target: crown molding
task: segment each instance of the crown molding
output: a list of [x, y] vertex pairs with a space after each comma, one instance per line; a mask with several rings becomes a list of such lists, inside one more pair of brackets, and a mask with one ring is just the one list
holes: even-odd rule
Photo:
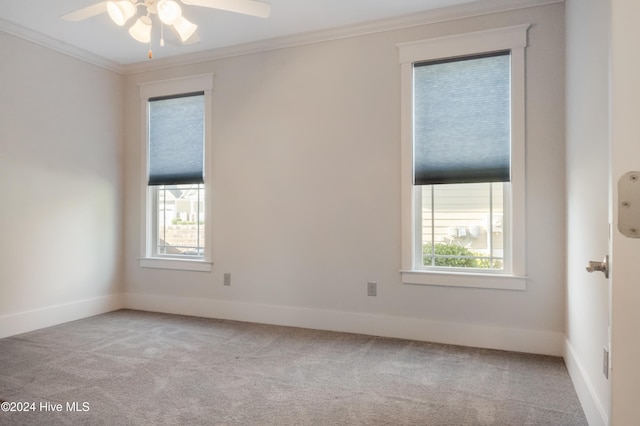
[[331, 29], [274, 38], [259, 41], [154, 60], [129, 64], [121, 64], [26, 28], [0, 18], [0, 30], [83, 61], [123, 75], [133, 74], [176, 67], [244, 55], [358, 36], [389, 31], [442, 22], [515, 10], [561, 3], [566, 0], [481, 0], [450, 7], [431, 10], [419, 13]]
[[74, 58], [120, 74], [125, 74], [125, 68], [123, 65], [87, 51], [76, 47], [64, 42], [57, 40], [38, 32], [24, 27], [0, 18], [0, 31], [31, 42]]
[[274, 50], [376, 33], [384, 32], [478, 16], [548, 5], [564, 3], [564, 0], [483, 0], [419, 13], [326, 30], [298, 34], [274, 38], [248, 43], [159, 59], [152, 62], [147, 61], [124, 65], [124, 74], [133, 74], [171, 68], [210, 61]]

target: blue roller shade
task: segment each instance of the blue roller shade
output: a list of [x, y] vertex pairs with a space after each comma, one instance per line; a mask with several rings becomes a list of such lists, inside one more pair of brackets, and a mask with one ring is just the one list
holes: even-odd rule
[[204, 183], [203, 169], [204, 155], [204, 92], [198, 92], [173, 96], [153, 98], [149, 99], [149, 185], [170, 185], [196, 183]]
[[420, 185], [454, 183], [501, 182], [510, 181], [510, 51], [468, 57], [414, 64], [414, 184]]

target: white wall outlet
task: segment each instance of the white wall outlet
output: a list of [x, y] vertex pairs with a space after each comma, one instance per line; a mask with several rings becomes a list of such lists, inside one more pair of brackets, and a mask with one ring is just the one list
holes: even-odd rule
[[224, 286], [230, 286], [231, 284], [231, 274], [229, 273], [224, 273]]
[[377, 296], [377, 283], [375, 282], [368, 282], [367, 285], [367, 295], [370, 296]]

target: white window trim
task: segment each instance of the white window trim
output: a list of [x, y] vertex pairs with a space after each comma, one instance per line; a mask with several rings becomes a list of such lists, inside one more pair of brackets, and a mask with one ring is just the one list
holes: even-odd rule
[[[525, 245], [525, 84], [525, 49], [527, 45], [527, 32], [530, 24], [514, 26], [447, 36], [399, 44], [399, 60], [401, 67], [401, 215], [402, 257], [401, 274], [403, 283], [410, 284], [515, 290], [526, 290]], [[510, 49], [512, 70], [511, 87], [511, 195], [510, 241], [505, 242], [511, 246], [512, 265], [510, 273], [501, 274], [491, 271], [480, 273], [475, 270], [469, 273], [451, 270], [433, 271], [417, 270], [414, 266], [415, 235], [413, 181], [413, 65], [417, 62], [471, 55]]]
[[[212, 95], [214, 78], [213, 74], [204, 74], [189, 77], [142, 83], [138, 84], [139, 89], [142, 137], [141, 170], [140, 192], [144, 205], [141, 211], [140, 251], [139, 266], [145, 268], [151, 268], [207, 272], [211, 272], [213, 263], [212, 257], [213, 235], [212, 186]], [[151, 242], [153, 220], [152, 215], [153, 199], [147, 183], [148, 169], [148, 98], [204, 91], [205, 109], [204, 173], [205, 195], [205, 240], [204, 257], [196, 259], [181, 259], [166, 257], [154, 257]]]

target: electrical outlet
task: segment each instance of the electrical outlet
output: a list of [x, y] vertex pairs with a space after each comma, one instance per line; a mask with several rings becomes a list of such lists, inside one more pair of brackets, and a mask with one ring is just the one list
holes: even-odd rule
[[609, 371], [609, 352], [605, 346], [603, 349], [603, 372], [606, 378], [608, 379]]
[[367, 295], [370, 296], [377, 296], [377, 283], [375, 282], [368, 282], [367, 285]]
[[231, 284], [231, 274], [229, 273], [224, 273], [224, 286], [230, 286]]

